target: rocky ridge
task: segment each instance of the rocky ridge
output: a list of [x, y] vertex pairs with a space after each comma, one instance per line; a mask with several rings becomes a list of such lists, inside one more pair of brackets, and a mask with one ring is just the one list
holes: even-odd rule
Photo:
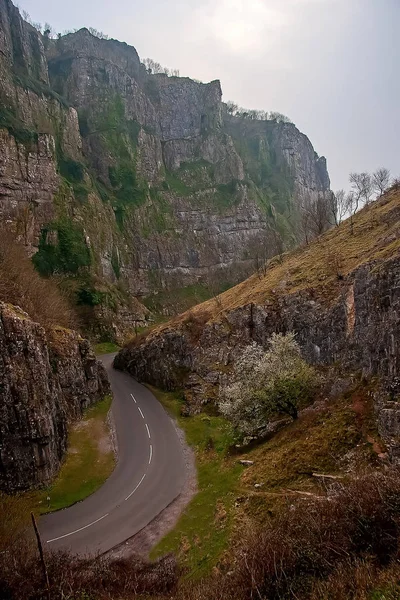
[[32, 321], [27, 314], [17, 307], [0, 302], [0, 490], [11, 492], [48, 484], [57, 473], [67, 446], [67, 425], [81, 416], [84, 409], [111, 392], [105, 370], [95, 357], [88, 342], [75, 332], [57, 327], [47, 331], [40, 325]]
[[329, 181], [325, 160], [317, 157], [308, 139], [294, 125], [269, 121], [247, 121], [227, 114], [218, 80], [204, 85], [187, 78], [148, 74], [134, 48], [118, 41], [98, 39], [84, 29], [51, 41], [22, 20], [10, 0], [0, 0], [0, 210], [1, 219], [12, 224], [43, 274], [61, 273], [73, 279], [79, 302], [111, 314], [111, 335], [124, 338], [124, 320], [119, 314], [131, 313], [131, 321], [145, 321], [146, 310], [130, 298], [189, 284], [237, 281], [252, 270], [260, 248], [271, 257], [281, 244], [289, 246], [299, 241], [299, 209], [303, 196], [330, 198]]

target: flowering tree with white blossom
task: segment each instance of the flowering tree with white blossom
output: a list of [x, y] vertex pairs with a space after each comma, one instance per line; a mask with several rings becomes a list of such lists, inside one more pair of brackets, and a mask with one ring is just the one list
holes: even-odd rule
[[259, 345], [254, 343], [246, 347], [234, 367], [233, 382], [221, 388], [219, 407], [222, 414], [231, 421], [237, 431], [246, 436], [255, 436], [261, 434], [272, 417], [284, 414], [296, 419], [300, 407], [312, 399], [317, 379], [315, 370], [302, 359], [300, 349], [293, 333], [283, 334], [273, 334], [270, 340], [270, 348], [266, 351]]

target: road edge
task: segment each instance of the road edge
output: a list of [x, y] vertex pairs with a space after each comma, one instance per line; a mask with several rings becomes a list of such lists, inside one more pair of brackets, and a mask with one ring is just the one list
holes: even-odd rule
[[195, 452], [187, 443], [185, 433], [178, 425], [176, 420], [166, 413], [174, 427], [181, 445], [185, 466], [185, 478], [181, 492], [151, 521], [139, 531], [128, 539], [107, 551], [102, 555], [114, 559], [126, 557], [134, 555], [144, 558], [148, 558], [150, 552], [155, 545], [168, 533], [175, 527], [183, 511], [198, 491], [197, 480], [197, 474]]

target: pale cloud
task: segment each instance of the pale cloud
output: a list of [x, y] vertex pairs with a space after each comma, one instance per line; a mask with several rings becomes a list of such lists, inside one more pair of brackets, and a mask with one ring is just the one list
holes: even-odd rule
[[276, 6], [276, 2], [266, 2], [262, 0], [222, 0], [218, 2], [212, 2], [209, 7], [199, 7], [196, 12], [199, 18], [194, 20], [196, 29], [201, 30], [208, 29], [212, 37], [227, 50], [235, 54], [258, 51], [272, 45], [276, 39], [279, 30], [286, 26], [285, 13]]

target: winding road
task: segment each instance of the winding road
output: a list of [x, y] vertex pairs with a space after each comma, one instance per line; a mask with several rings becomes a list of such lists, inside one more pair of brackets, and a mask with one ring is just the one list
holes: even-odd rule
[[118, 460], [115, 470], [100, 489], [83, 501], [63, 510], [46, 515], [40, 519], [39, 528], [44, 545], [53, 550], [66, 549], [76, 553], [91, 555], [104, 552], [123, 542], [135, 534], [148, 524], [179, 495], [185, 479], [185, 467], [181, 445], [171, 419], [151, 392], [128, 375], [113, 369], [112, 364], [115, 354], [100, 357], [109, 375], [114, 397], [112, 407], [118, 446]]

